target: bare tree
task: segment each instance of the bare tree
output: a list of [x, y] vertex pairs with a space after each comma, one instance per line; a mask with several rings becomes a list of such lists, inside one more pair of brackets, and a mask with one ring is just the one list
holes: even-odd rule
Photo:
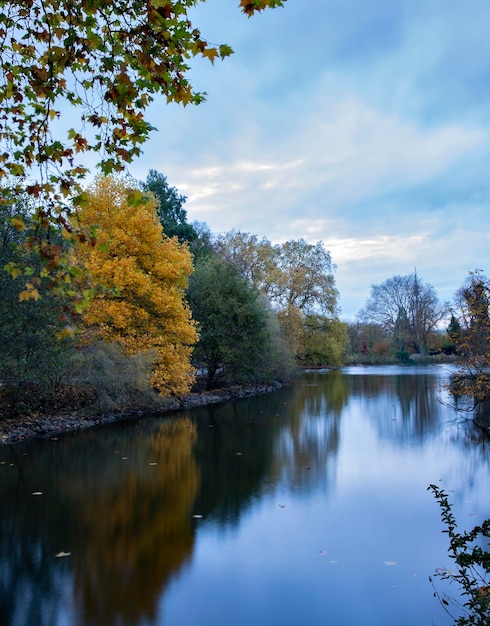
[[396, 275], [377, 285], [372, 285], [370, 296], [365, 306], [359, 313], [359, 318], [364, 322], [377, 324], [392, 335], [394, 341], [400, 351], [410, 348], [416, 353], [423, 353], [427, 351], [427, 341], [429, 333], [446, 317], [449, 311], [449, 303], [440, 303], [433, 286], [422, 281], [415, 272], [405, 276]]

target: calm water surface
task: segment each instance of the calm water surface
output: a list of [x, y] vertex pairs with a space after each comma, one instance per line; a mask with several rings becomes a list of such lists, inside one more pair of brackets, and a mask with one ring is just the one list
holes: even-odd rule
[[449, 373], [445, 367], [419, 368], [378, 367], [309, 373], [289, 389], [264, 396], [190, 411], [169, 419], [150, 418], [0, 449], [0, 625], [5, 626], [223, 626], [447, 626], [452, 623], [434, 598], [428, 576], [438, 567], [451, 566], [437, 504], [425, 488], [435, 482], [449, 491], [461, 529], [471, 527], [490, 516], [490, 446], [476, 442], [451, 408], [441, 387]]

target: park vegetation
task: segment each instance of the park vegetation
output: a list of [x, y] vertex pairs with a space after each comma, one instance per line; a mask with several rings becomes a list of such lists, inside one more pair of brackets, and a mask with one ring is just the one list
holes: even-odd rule
[[479, 269], [469, 273], [464, 283], [456, 292], [452, 303], [440, 303], [432, 286], [424, 283], [416, 273], [406, 276], [395, 276], [378, 285], [373, 285], [365, 307], [360, 311], [357, 321], [349, 326], [348, 361], [360, 363], [387, 363], [396, 360], [403, 363], [452, 361], [459, 367], [452, 377], [448, 388], [461, 415], [467, 414], [474, 424], [488, 437], [490, 430], [490, 281]]
[[[248, 233], [235, 232], [215, 235], [203, 224], [188, 224], [184, 198], [161, 173], [150, 171], [146, 181], [139, 183], [126, 177], [100, 176], [85, 192], [85, 203], [72, 214], [73, 229], [92, 231], [94, 240], [91, 245], [72, 237], [65, 227], [50, 234], [70, 263], [70, 289], [83, 294], [86, 302], [77, 304], [74, 328], [66, 329], [66, 296], [41, 278], [42, 264], [36, 251], [27, 245], [36, 227], [36, 210], [28, 193], [18, 194], [17, 187], [3, 188], [0, 227], [0, 264], [10, 272], [2, 272], [0, 281], [1, 309], [0, 397], [3, 415], [73, 410], [98, 411], [163, 406], [167, 397], [179, 397], [195, 389], [291, 380], [300, 365], [341, 365], [347, 344], [347, 324], [339, 320], [338, 298], [330, 255], [321, 242], [313, 245], [301, 240], [276, 245]], [[32, 268], [30, 275], [18, 267]]]
[[[289, 379], [297, 368], [333, 366], [349, 362], [407, 362], [437, 354], [457, 354], [464, 365], [452, 388], [455, 394], [481, 404], [490, 395], [488, 335], [488, 283], [478, 272], [458, 293], [447, 333], [444, 329], [451, 307], [439, 302], [434, 289], [417, 275], [395, 276], [371, 288], [371, 295], [355, 324], [341, 321], [332, 259], [321, 241], [313, 244], [300, 239], [276, 244], [249, 232], [210, 233], [204, 224], [188, 224], [184, 197], [158, 172], [151, 169], [145, 182], [130, 181], [122, 175], [154, 130], [146, 116], [149, 106], [158, 97], [184, 106], [203, 103], [206, 94], [196, 91], [189, 80], [190, 60], [197, 56], [213, 62], [233, 54], [231, 46], [210, 44], [188, 17], [197, 0], [111, 0], [105, 3], [83, 0], [75, 4], [62, 0], [0, 0], [0, 169], [1, 267], [7, 271], [0, 276], [0, 397], [9, 410], [25, 411], [25, 407], [152, 404], [162, 397], [185, 394], [199, 377], [208, 389], [216, 385]], [[247, 18], [264, 9], [284, 6], [285, 0], [241, 0], [238, 5]], [[97, 178], [90, 187], [86, 181], [88, 174]]]
[[72, 214], [73, 229], [92, 231], [94, 240], [90, 245], [70, 236], [65, 228], [50, 233], [52, 242], [61, 248], [71, 267], [70, 289], [83, 294], [86, 302], [77, 304], [73, 329], [66, 329], [66, 295], [42, 280], [43, 265], [36, 250], [28, 244], [36, 227], [36, 209], [28, 193], [19, 194], [15, 185], [2, 188], [0, 231], [0, 265], [8, 270], [0, 275], [0, 383], [2, 415], [71, 410], [101, 411], [162, 406], [168, 397], [180, 397], [189, 392], [238, 384], [255, 384], [290, 381], [301, 368], [340, 366], [349, 363], [408, 363], [457, 359], [461, 368], [450, 385], [457, 402], [485, 415], [490, 392], [490, 348], [489, 282], [479, 271], [472, 274], [456, 294], [453, 304], [439, 302], [434, 288], [417, 275], [395, 276], [371, 287], [371, 294], [356, 321], [349, 324], [341, 320], [332, 259], [322, 242], [311, 244], [302, 239], [275, 244], [254, 234], [234, 230], [216, 235], [204, 223], [188, 223], [184, 198], [162, 173], [151, 170], [143, 183], [121, 176], [100, 176], [85, 191], [86, 202]]
[[439, 569], [435, 574], [435, 578], [454, 584], [457, 589], [459, 597], [452, 595], [439, 589], [433, 577], [428, 577], [434, 588], [434, 594], [439, 600], [443, 609], [452, 617], [454, 626], [488, 626], [490, 619], [490, 519], [484, 520], [482, 524], [476, 526], [469, 531], [459, 531], [453, 508], [449, 501], [447, 493], [436, 485], [431, 484], [428, 488], [433, 494], [440, 507], [441, 517], [446, 528], [441, 532], [446, 533], [449, 540], [449, 546], [448, 553], [454, 564], [454, 569]]
[[[275, 244], [248, 232], [210, 233], [204, 224], [188, 224], [183, 197], [161, 173], [151, 170], [145, 182], [130, 181], [121, 174], [138, 155], [153, 130], [145, 115], [156, 97], [185, 106], [204, 102], [205, 94], [195, 90], [189, 79], [190, 60], [197, 56], [213, 62], [233, 54], [231, 46], [210, 44], [188, 15], [197, 0], [111, 0], [105, 3], [83, 0], [75, 4], [61, 0], [0, 0], [0, 102], [1, 268], [1, 316], [0, 396], [11, 408], [54, 403], [71, 405], [127, 403], [187, 393], [198, 374], [208, 388], [221, 384], [289, 379], [297, 367], [324, 367], [350, 362], [408, 362], [433, 355], [458, 355], [464, 365], [452, 388], [455, 394], [481, 404], [490, 394], [488, 372], [488, 282], [477, 272], [458, 293], [447, 333], [444, 328], [451, 310], [448, 304], [439, 302], [434, 289], [417, 275], [394, 276], [371, 288], [371, 296], [353, 325], [341, 321], [332, 261], [322, 242], [312, 244], [301, 239]], [[284, 6], [286, 0], [241, 0], [238, 5], [247, 18], [264, 9]], [[97, 362], [101, 380], [93, 380], [93, 368], [86, 364]], [[97, 177], [92, 187], [86, 184], [87, 175]]]
[[454, 311], [448, 328], [448, 332], [457, 349], [460, 359], [458, 372], [452, 378], [450, 388], [459, 409], [468, 413], [476, 426], [486, 435], [490, 435], [490, 283], [480, 270], [470, 273], [464, 284], [456, 293]]
[[192, 382], [193, 372], [190, 362], [192, 347], [198, 337], [184, 296], [188, 278], [192, 271], [191, 256], [186, 246], [180, 245], [177, 239], [164, 236], [162, 226], [158, 218], [156, 197], [151, 196], [136, 200], [130, 196], [123, 181], [107, 177], [98, 180], [89, 191], [87, 204], [77, 213], [78, 228], [88, 224], [98, 224], [97, 245], [90, 247], [77, 243], [74, 247], [74, 266], [84, 268], [79, 280], [85, 286], [97, 291], [82, 314], [79, 342], [81, 346], [97, 342], [114, 343], [130, 356], [141, 354], [148, 356], [152, 372], [148, 383], [163, 395], [181, 394], [187, 392]]
[[203, 223], [188, 223], [184, 198], [162, 173], [151, 170], [143, 183], [121, 176], [100, 176], [85, 191], [86, 202], [72, 214], [73, 229], [92, 231], [94, 240], [90, 246], [70, 236], [65, 228], [50, 233], [51, 240], [61, 248], [71, 267], [70, 290], [84, 294], [85, 302], [77, 304], [74, 328], [66, 330], [66, 295], [42, 280], [42, 260], [28, 243], [37, 227], [36, 210], [28, 193], [19, 194], [15, 185], [2, 189], [0, 232], [0, 265], [8, 270], [0, 275], [0, 344], [0, 396], [3, 415], [70, 410], [100, 411], [163, 406], [166, 398], [182, 396], [190, 391], [234, 385], [290, 381], [301, 368], [340, 366], [349, 363], [409, 363], [456, 359], [462, 367], [450, 386], [459, 403], [481, 411], [490, 396], [490, 326], [488, 281], [479, 271], [472, 274], [456, 294], [453, 305], [439, 302], [435, 290], [417, 275], [395, 276], [371, 287], [371, 295], [354, 323], [341, 321], [332, 259], [322, 242], [311, 244], [302, 239], [275, 244], [254, 234], [238, 231], [215, 234]]

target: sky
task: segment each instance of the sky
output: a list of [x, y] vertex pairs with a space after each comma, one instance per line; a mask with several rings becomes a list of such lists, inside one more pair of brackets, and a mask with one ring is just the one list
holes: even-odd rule
[[287, 0], [284, 7], [266, 11], [249, 19], [239, 12], [238, 0], [208, 0], [191, 11], [191, 19], [210, 43], [231, 45], [236, 54], [213, 65], [206, 59], [193, 60], [190, 77], [195, 88], [208, 93], [204, 105], [184, 107], [158, 100], [150, 108], [149, 119], [157, 128], [144, 148], [144, 154], [130, 166], [130, 174], [143, 181], [151, 168], [167, 175], [168, 183], [187, 196], [186, 206], [189, 221], [204, 221], [215, 234], [235, 229], [256, 234], [275, 243], [302, 238], [311, 243], [323, 242], [334, 263], [342, 320], [351, 321], [365, 304], [372, 287], [395, 275], [417, 272], [422, 280], [434, 286], [440, 299], [450, 301], [471, 271], [478, 268], [490, 274], [490, 5], [487, 0], [320, 0]]

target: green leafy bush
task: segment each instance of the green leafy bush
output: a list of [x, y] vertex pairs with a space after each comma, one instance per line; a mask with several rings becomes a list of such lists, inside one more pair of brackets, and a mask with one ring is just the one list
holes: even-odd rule
[[[444, 570], [437, 571], [435, 575], [442, 579], [458, 585], [460, 591], [461, 601], [438, 591], [434, 585], [435, 593], [444, 609], [449, 613], [454, 620], [455, 626], [490, 626], [490, 551], [483, 548], [479, 544], [483, 543], [485, 548], [490, 546], [490, 519], [485, 520], [481, 526], [476, 526], [470, 531], [459, 533], [454, 515], [446, 493], [435, 485], [430, 485], [427, 489], [433, 492], [441, 510], [441, 517], [446, 527], [444, 531], [449, 537], [449, 555], [456, 565], [456, 571]], [[451, 611], [451, 607], [462, 614], [456, 618]]]

